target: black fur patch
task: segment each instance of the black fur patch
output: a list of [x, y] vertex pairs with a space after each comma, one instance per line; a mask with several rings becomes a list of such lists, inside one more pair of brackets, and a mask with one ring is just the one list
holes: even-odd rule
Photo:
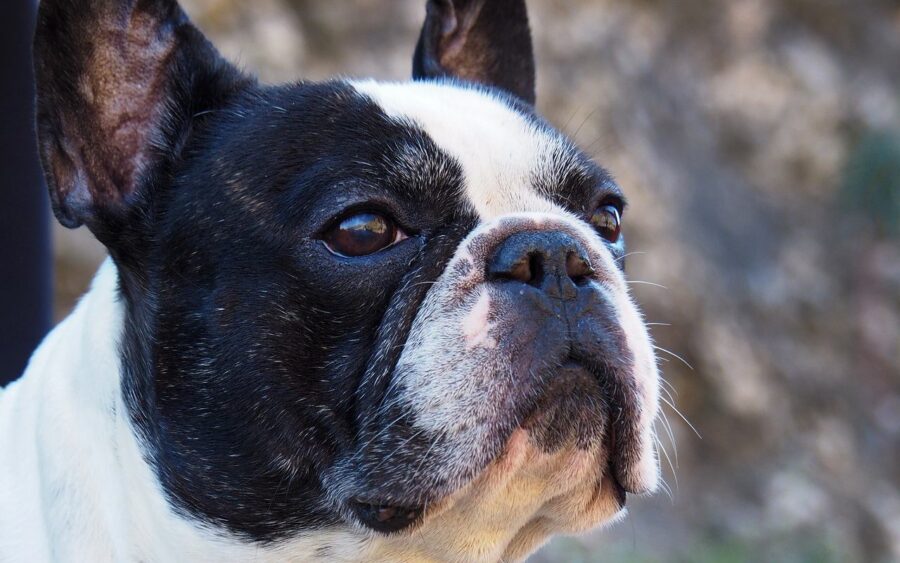
[[[392, 368], [419, 302], [475, 219], [463, 212], [459, 167], [415, 127], [390, 121], [379, 108], [340, 82], [249, 90], [219, 112], [195, 136], [166, 193], [158, 196], [154, 212], [159, 234], [140, 258], [140, 271], [122, 273], [129, 306], [126, 340], [126, 392], [165, 488], [180, 507], [255, 540], [273, 540], [301, 528], [333, 522], [338, 512], [325, 501], [317, 478], [339, 453], [353, 446], [357, 411], [371, 407]], [[374, 208], [395, 217], [412, 237], [377, 254], [361, 258], [341, 258], [328, 251], [316, 235], [334, 218], [347, 210]], [[416, 161], [403, 157], [413, 151]]]

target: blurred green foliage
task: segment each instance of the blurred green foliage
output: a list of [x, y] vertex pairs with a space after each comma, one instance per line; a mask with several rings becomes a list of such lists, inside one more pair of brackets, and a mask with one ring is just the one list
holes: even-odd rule
[[841, 203], [847, 208], [863, 216], [866, 220], [871, 222], [879, 234], [885, 235], [900, 236], [900, 131], [874, 131], [866, 133], [852, 150], [845, 169], [841, 194]]

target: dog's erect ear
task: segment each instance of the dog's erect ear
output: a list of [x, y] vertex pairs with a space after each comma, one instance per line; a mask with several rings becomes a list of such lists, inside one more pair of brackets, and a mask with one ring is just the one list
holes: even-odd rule
[[37, 126], [40, 153], [56, 217], [69, 228], [85, 223], [96, 233], [109, 223], [124, 222], [135, 202], [152, 199], [151, 189], [189, 135], [194, 115], [216, 107], [246, 79], [224, 61], [187, 18], [175, 0], [42, 0], [39, 7], [34, 46], [37, 93]]
[[451, 76], [504, 89], [533, 105], [535, 100], [535, 66], [525, 0], [428, 0], [426, 18], [415, 52], [413, 63], [413, 78]]

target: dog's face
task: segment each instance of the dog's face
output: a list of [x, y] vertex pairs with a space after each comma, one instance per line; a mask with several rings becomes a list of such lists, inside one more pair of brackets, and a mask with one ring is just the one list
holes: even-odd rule
[[651, 427], [657, 411], [657, 372], [651, 343], [623, 279], [622, 192], [608, 174], [533, 112], [533, 56], [522, 2], [431, 2], [414, 63], [416, 82], [397, 84], [344, 81], [271, 87], [259, 85], [219, 59], [172, 1], [43, 1], [36, 42], [40, 146], [57, 216], [71, 227], [85, 222], [108, 247], [119, 268], [127, 319], [123, 339], [123, 391], [130, 414], [162, 486], [176, 510], [249, 542], [282, 542], [312, 530], [343, 527], [374, 536], [396, 554], [418, 550], [452, 558], [521, 557], [554, 532], [583, 530], [619, 514], [627, 493], [655, 489], [658, 472]]

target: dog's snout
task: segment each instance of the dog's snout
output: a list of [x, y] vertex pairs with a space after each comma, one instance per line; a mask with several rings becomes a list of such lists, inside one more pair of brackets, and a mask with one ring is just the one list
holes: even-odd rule
[[587, 284], [593, 271], [586, 252], [578, 241], [562, 231], [518, 233], [511, 235], [499, 245], [488, 264], [488, 279], [495, 281], [518, 281], [540, 289], [552, 297], [570, 299], [575, 297], [576, 287]]

